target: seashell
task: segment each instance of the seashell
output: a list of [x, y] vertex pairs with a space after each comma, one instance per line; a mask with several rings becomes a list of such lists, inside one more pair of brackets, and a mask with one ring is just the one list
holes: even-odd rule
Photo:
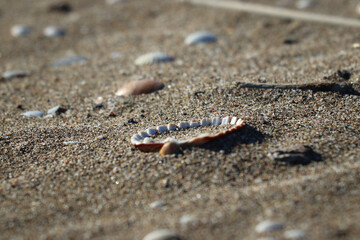
[[64, 58], [54, 62], [50, 65], [53, 67], [66, 66], [77, 64], [81, 64], [82, 65], [88, 62], [88, 59], [82, 56], [74, 56], [72, 57]]
[[179, 128], [182, 129], [186, 129], [190, 127], [189, 123], [187, 122], [180, 122], [179, 124]]
[[122, 96], [135, 95], [151, 93], [161, 89], [165, 87], [163, 83], [159, 81], [153, 80], [143, 79], [145, 80], [141, 80], [133, 81], [125, 85], [119, 89], [116, 93], [117, 96]]
[[224, 125], [229, 124], [230, 118], [231, 117], [226, 117], [222, 119], [221, 125]]
[[15, 37], [26, 36], [31, 34], [31, 28], [28, 27], [24, 25], [15, 25], [11, 27], [10, 31], [12, 36]]
[[168, 128], [164, 126], [160, 125], [162, 126], [158, 126], [157, 129], [158, 133], [163, 133], [168, 131]]
[[47, 37], [60, 37], [65, 35], [66, 33], [66, 31], [62, 28], [54, 26], [50, 26], [46, 27], [43, 31], [43, 34]]
[[168, 124], [167, 128], [169, 132], [170, 131], [173, 131], [177, 129], [177, 126], [174, 124]]
[[180, 236], [176, 233], [172, 231], [165, 229], [161, 229], [152, 232], [146, 235], [143, 239], [144, 240], [181, 240]]
[[2, 76], [5, 79], [20, 78], [26, 77], [27, 75], [27, 73], [22, 71], [14, 70], [12, 71], [5, 71]]
[[159, 153], [161, 155], [175, 154], [180, 152], [180, 145], [178, 143], [171, 141], [167, 142], [166, 142], [161, 149]]
[[148, 128], [150, 129], [147, 129], [147, 133], [151, 136], [156, 136], [157, 134], [157, 133], [156, 129], [152, 128]]
[[21, 114], [21, 116], [30, 117], [43, 117], [44, 115], [44, 113], [40, 111], [34, 110], [36, 111], [29, 111]]
[[185, 42], [186, 45], [193, 45], [201, 43], [206, 43], [215, 42], [217, 41], [217, 37], [213, 34], [209, 32], [205, 31], [201, 31], [193, 33], [186, 37]]
[[237, 121], [237, 117], [232, 117], [231, 120], [230, 124], [234, 125], [234, 123], [235, 125]]
[[280, 230], [284, 228], [284, 225], [282, 223], [278, 222], [276, 222], [267, 220], [258, 224], [255, 228], [256, 232], [261, 233], [270, 232]]
[[[136, 134], [131, 137], [131, 143], [136, 147], [142, 151], [147, 152], [154, 152], [161, 151], [161, 154], [169, 154], [164, 152], [168, 152], [175, 153], [166, 148], [170, 148], [171, 144], [168, 144], [168, 146], [162, 150], [165, 145], [170, 142], [177, 145], [180, 148], [184, 146], [199, 146], [220, 138], [226, 135], [239, 130], [245, 127], [246, 123], [241, 119], [235, 118], [237, 117], [232, 117], [232, 123], [230, 123], [232, 126], [230, 129], [220, 132], [214, 135], [203, 134], [192, 138], [180, 141], [170, 138], [157, 142], [148, 135], [151, 135], [149, 131], [151, 129], [151, 132], [155, 133], [156, 131], [154, 128], [150, 128], [146, 131], [140, 132]], [[168, 131], [173, 131], [185, 128], [200, 126], [199, 122], [195, 121], [191, 121], [191, 123], [185, 122], [181, 122], [178, 127], [174, 124], [170, 123], [166, 127], [162, 125], [156, 127], [158, 134], [164, 133]], [[200, 120], [201, 126], [206, 126], [213, 122], [216, 123], [213, 125], [218, 125], [223, 122], [225, 124], [229, 124], [230, 117], [221, 118], [217, 117], [212, 120], [204, 119]], [[171, 148], [175, 148], [173, 145]]]
[[136, 65], [145, 65], [164, 62], [169, 62], [174, 60], [174, 58], [167, 54], [163, 52], [151, 52], [153, 53], [148, 53], [141, 56], [136, 59], [135, 62]]
[[190, 124], [190, 128], [195, 128], [200, 126], [199, 122], [195, 121], [191, 121]]
[[59, 115], [66, 112], [68, 110], [64, 108], [63, 108], [59, 105], [57, 106], [56, 106], [48, 110], [47, 113], [49, 115], [54, 115], [52, 116]]

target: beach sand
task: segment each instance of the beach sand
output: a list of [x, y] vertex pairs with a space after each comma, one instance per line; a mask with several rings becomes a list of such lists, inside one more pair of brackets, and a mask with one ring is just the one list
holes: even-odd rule
[[[136, 0], [110, 5], [98, 0], [71, 1], [72, 11], [68, 13], [49, 12], [50, 0], [28, 1], [0, 1], [0, 71], [21, 70], [28, 73], [27, 77], [0, 80], [0, 111], [1, 115], [0, 156], [0, 239], [141, 239], [148, 233], [158, 229], [171, 229], [185, 239], [259, 239], [266, 236], [285, 240], [284, 231], [301, 228], [306, 234], [306, 239], [360, 239], [360, 106], [359, 102], [360, 50], [354, 43], [360, 42], [360, 29], [280, 19], [193, 5], [177, 1], [151, 0]], [[246, 129], [204, 146], [183, 149], [183, 154], [162, 156], [157, 153], [143, 153], [130, 144], [130, 137], [138, 131], [162, 124], [216, 116], [238, 116], [247, 122]], [[314, 161], [307, 165], [291, 165], [275, 161], [269, 157], [269, 153], [298, 144], [308, 145], [321, 156], [321, 161]], [[268, 84], [305, 84], [319, 81], [352, 84], [353, 91], [347, 93], [298, 89], [264, 89], [242, 88], [240, 82]], [[166, 88], [150, 94], [124, 97], [114, 96], [117, 89], [128, 82], [141, 79], [155, 79], [164, 83]], [[308, 11], [358, 18], [354, 9], [358, 1], [320, 1]], [[173, 62], [143, 66], [134, 65], [134, 60], [143, 54], [161, 50], [176, 58]], [[210, 31], [218, 37], [217, 43], [190, 46], [184, 44], [185, 36], [200, 30]], [[46, 111], [59, 104], [68, 111], [55, 117], [28, 118], [20, 115], [31, 110]], [[267, 233], [255, 232], [256, 225], [265, 220], [283, 222], [284, 229]], [[47, 25], [61, 26], [68, 31], [64, 37], [48, 38], [41, 34]], [[70, 56], [82, 56], [88, 59], [87, 63], [52, 67], [53, 62]], [[15, 38], [10, 35], [10, 28], [17, 23], [32, 27], [32, 35]], [[339, 76], [338, 70], [352, 72], [348, 81]], [[93, 106], [98, 97], [103, 97], [103, 108]], [[186, 130], [191, 135], [201, 134], [202, 128]], [[275, 5], [278, 1], [257, 1]], [[162, 201], [159, 207], [152, 207], [156, 201]], [[182, 135], [174, 131], [174, 137]]]

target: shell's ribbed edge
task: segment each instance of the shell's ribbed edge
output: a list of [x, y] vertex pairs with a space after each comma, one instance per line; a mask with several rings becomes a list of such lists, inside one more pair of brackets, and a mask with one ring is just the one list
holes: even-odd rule
[[[149, 138], [148, 134], [142, 131], [137, 134], [133, 135], [131, 139], [131, 143], [140, 150], [144, 152], [159, 152], [165, 143], [172, 142], [182, 147], [189, 146], [199, 146], [220, 138], [226, 135], [237, 131], [245, 127], [246, 123], [243, 119], [237, 119], [236, 124], [235, 122], [236, 118], [225, 117], [224, 119], [215, 118], [214, 117], [215, 121], [213, 125], [219, 125], [219, 121], [224, 124], [228, 124], [235, 125], [235, 126], [227, 130], [220, 132], [215, 135], [209, 135], [205, 134], [197, 136], [187, 140], [178, 141], [177, 139], [168, 138], [160, 142], [156, 142], [151, 138]], [[166, 131], [159, 131], [159, 129], [163, 129], [165, 126], [161, 126], [157, 128], [158, 130], [158, 134], [165, 132]], [[179, 129], [183, 128], [184, 122], [179, 123]], [[157, 135], [154, 131], [153, 136]], [[230, 119], [232, 119], [231, 123], [229, 123]], [[153, 127], [151, 130], [155, 130]], [[172, 131], [169, 128], [168, 131]], [[142, 139], [145, 142], [141, 142]]]

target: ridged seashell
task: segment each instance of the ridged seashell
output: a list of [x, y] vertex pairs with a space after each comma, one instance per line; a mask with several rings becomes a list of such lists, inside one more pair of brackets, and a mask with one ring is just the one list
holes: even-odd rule
[[225, 117], [224, 119], [223, 117], [221, 124], [224, 125], [229, 124], [230, 118], [231, 117]]
[[39, 111], [35, 110], [36, 111], [29, 111], [21, 114], [21, 116], [30, 117], [42, 117], [44, 116], [44, 112]]
[[133, 81], [125, 85], [119, 89], [116, 93], [117, 96], [122, 96], [135, 95], [151, 93], [161, 89], [165, 87], [163, 83], [159, 81], [153, 80], [143, 79], [145, 80], [141, 80]]
[[[236, 131], [245, 127], [246, 123], [242, 119], [238, 119], [234, 116], [231, 121], [233, 126], [229, 129], [218, 133], [214, 135], [203, 134], [193, 138], [179, 141], [172, 138], [168, 138], [157, 142], [153, 139], [149, 137], [150, 131], [154, 133], [156, 132], [155, 128], [151, 128], [144, 132], [139, 132], [139, 134], [136, 134], [131, 137], [131, 143], [135, 146], [142, 151], [147, 152], [153, 152], [160, 151], [164, 146], [166, 144], [170, 142], [175, 143], [181, 148], [183, 146], [199, 146], [220, 138], [228, 134]], [[174, 131], [185, 128], [194, 127], [200, 127], [199, 122], [195, 121], [191, 121], [191, 123], [185, 122], [181, 122], [178, 127], [174, 124], [168, 124], [167, 127], [163, 126], [163, 125], [156, 127], [158, 134], [160, 134], [169, 131]], [[230, 124], [230, 117], [221, 118], [217, 117], [212, 120], [204, 119], [203, 118], [200, 122], [203, 126], [212, 125], [212, 121], [216, 125], [221, 125], [222, 121], [226, 124]], [[173, 152], [164, 148], [161, 154], [164, 152]], [[236, 122], [236, 124], [233, 123]]]
[[10, 31], [12, 36], [15, 37], [26, 36], [30, 34], [31, 34], [31, 28], [28, 27], [23, 25], [15, 25], [11, 27]]
[[148, 53], [141, 56], [136, 59], [135, 62], [136, 65], [144, 65], [158, 63], [165, 62], [169, 62], [174, 60], [174, 58], [167, 54], [163, 52], [151, 52], [153, 53]]
[[65, 35], [66, 33], [66, 31], [62, 28], [54, 26], [50, 26], [46, 27], [43, 31], [43, 34], [47, 37], [60, 37]]
[[186, 45], [192, 45], [202, 43], [206, 43], [215, 42], [217, 41], [217, 37], [213, 34], [209, 32], [205, 31], [201, 31], [193, 33], [186, 37], [185, 42]]
[[232, 117], [231, 120], [230, 124], [234, 125], [234, 123], [235, 125], [237, 121], [237, 117]]
[[28, 76], [26, 75], [28, 74], [22, 71], [15, 70], [13, 71], [5, 71], [2, 76], [5, 79], [20, 78]]
[[161, 149], [159, 153], [161, 155], [175, 154], [180, 152], [180, 147], [178, 143], [171, 141], [167, 142], [166, 142]]
[[157, 131], [153, 128], [149, 128], [148, 130], [147, 128], [147, 132], [150, 136], [154, 136], [157, 135]]
[[74, 56], [72, 57], [64, 58], [56, 61], [51, 64], [52, 67], [56, 67], [72, 65], [77, 64], [82, 64], [82, 65], [88, 62], [88, 59], [82, 56]]

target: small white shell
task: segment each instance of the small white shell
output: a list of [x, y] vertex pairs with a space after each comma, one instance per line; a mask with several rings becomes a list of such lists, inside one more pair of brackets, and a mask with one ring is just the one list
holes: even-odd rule
[[149, 137], [148, 133], [144, 131], [143, 132], [139, 132], [139, 135], [143, 138]]
[[220, 124], [224, 125], [229, 124], [230, 118], [228, 115], [227, 117], [225, 117], [222, 119], [222, 123]]
[[153, 128], [149, 128], [148, 130], [147, 128], [147, 132], [150, 136], [154, 136], [157, 135], [157, 131]]
[[181, 239], [175, 232], [165, 229], [161, 229], [152, 232], [146, 235], [143, 239], [144, 240], [170, 240]]
[[188, 45], [192, 45], [202, 43], [208, 43], [217, 41], [217, 37], [213, 34], [209, 32], [205, 31], [201, 31], [190, 34], [185, 40], [185, 44]]
[[168, 128], [162, 125], [161, 126], [157, 126], [157, 130], [159, 133], [163, 133], [168, 131]]
[[43, 31], [43, 34], [47, 37], [58, 37], [63, 36], [67, 33], [66, 32], [64, 29], [54, 26], [50, 26], [46, 27]]
[[266, 220], [258, 224], [255, 229], [257, 231], [255, 232], [261, 233], [270, 232], [283, 229], [284, 225], [283, 224], [279, 222], [275, 222]]
[[148, 53], [141, 56], [136, 59], [135, 62], [136, 65], [144, 65], [158, 63], [165, 62], [169, 62], [174, 60], [174, 58], [163, 52], [151, 52], [153, 53]]
[[180, 122], [179, 124], [179, 128], [182, 129], [186, 129], [190, 127], [189, 123], [187, 122]]
[[237, 117], [232, 117], [230, 124], [235, 125], [237, 120]]
[[195, 121], [191, 121], [190, 124], [190, 128], [195, 128], [200, 126], [199, 122]]
[[25, 36], [31, 34], [31, 28], [28, 27], [23, 25], [14, 25], [11, 29], [10, 31], [12, 36], [15, 37]]
[[167, 131], [172, 131], [176, 130], [177, 126], [174, 124], [168, 124], [167, 129], [169, 130]]
[[44, 113], [40, 111], [36, 111], [38, 110], [34, 111], [29, 111], [21, 114], [21, 116], [30, 117], [43, 117], [44, 115]]
[[3, 78], [8, 79], [17, 78], [21, 78], [27, 76], [27, 73], [26, 73], [22, 71], [14, 70], [12, 71], [5, 71], [2, 76]]

